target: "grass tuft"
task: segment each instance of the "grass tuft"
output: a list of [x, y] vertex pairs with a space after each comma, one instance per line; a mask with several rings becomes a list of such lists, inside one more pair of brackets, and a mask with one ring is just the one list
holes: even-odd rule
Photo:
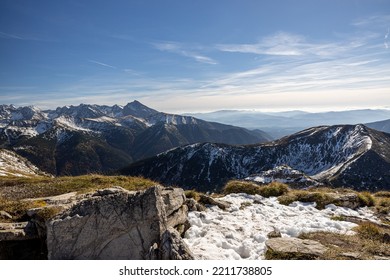
[[191, 198], [198, 202], [199, 202], [199, 201], [201, 197], [199, 193], [200, 192], [198, 192], [195, 190], [186, 190], [185, 193], [186, 198]]
[[355, 229], [358, 234], [363, 238], [365, 239], [378, 240], [382, 240], [383, 236], [383, 232], [381, 228], [377, 225], [373, 223], [369, 222], [364, 222], [360, 224], [359, 224]]
[[367, 192], [360, 192], [359, 191], [358, 196], [360, 203], [361, 206], [366, 206], [370, 207], [375, 205], [375, 200], [371, 193]]
[[236, 180], [232, 180], [227, 183], [223, 189], [223, 194], [238, 193], [244, 193], [252, 195], [260, 195], [264, 197], [280, 196], [289, 192], [289, 189], [287, 185], [282, 183], [277, 182], [273, 182], [267, 185], [261, 186], [251, 182], [242, 181]]

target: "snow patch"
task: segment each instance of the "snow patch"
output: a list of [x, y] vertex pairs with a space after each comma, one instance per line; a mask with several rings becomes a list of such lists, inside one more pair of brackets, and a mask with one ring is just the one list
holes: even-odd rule
[[349, 222], [332, 220], [331, 217], [335, 215], [342, 215], [362, 217], [366, 219], [375, 220], [373, 213], [365, 207], [356, 211], [351, 209], [329, 205], [323, 210], [316, 209], [314, 203], [295, 202], [287, 206], [279, 204], [276, 197], [264, 198], [258, 195], [236, 194], [230, 194], [220, 199], [232, 203], [227, 212], [215, 206], [209, 208], [203, 212], [189, 212], [190, 229], [186, 232], [185, 241], [197, 259], [212, 259], [216, 260], [229, 259], [263, 259], [265, 251], [265, 242], [268, 238], [267, 234], [275, 229], [279, 230], [283, 237], [295, 237], [304, 232], [324, 231], [347, 234], [354, 234], [351, 230], [356, 224]]

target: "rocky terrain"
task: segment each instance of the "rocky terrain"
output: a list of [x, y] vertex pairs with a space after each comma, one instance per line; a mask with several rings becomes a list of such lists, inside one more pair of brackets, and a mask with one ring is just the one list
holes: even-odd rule
[[135, 163], [122, 170], [121, 174], [136, 175], [141, 175], [166, 184], [170, 184], [189, 189], [194, 188], [203, 191], [212, 191], [219, 190], [228, 180], [236, 178], [241, 179], [273, 169], [281, 165], [286, 165], [316, 180], [328, 185], [350, 187], [355, 189], [375, 191], [382, 189], [389, 189], [390, 183], [390, 135], [386, 133], [377, 131], [362, 125], [338, 125], [334, 126], [324, 126], [311, 128], [272, 142], [243, 146], [237, 146], [207, 143], [189, 145], [171, 150], [146, 160]]
[[28, 221], [15, 223], [0, 223], [0, 259], [34, 259], [38, 258], [59, 259], [194, 259], [191, 253], [181, 238], [178, 231], [183, 231], [187, 222], [187, 215], [188, 209], [185, 203], [186, 199], [183, 190], [154, 186], [144, 191], [136, 192], [131, 192], [119, 187], [114, 187], [80, 195], [74, 192], [57, 196], [34, 199], [44, 201], [44, 206], [27, 210]]
[[[62, 187], [53, 189], [53, 182], [61, 179], [13, 179], [8, 177], [0, 186], [0, 259], [138, 259], [142, 260], [159, 259], [189, 260], [194, 259], [390, 259], [389, 192], [383, 192], [372, 195], [348, 190], [329, 189], [293, 190], [284, 186], [281, 193], [275, 194], [265, 191], [262, 195], [242, 193], [240, 188], [233, 192], [211, 196], [191, 191], [184, 192], [181, 188], [164, 187], [136, 178], [109, 178], [99, 177], [65, 179], [67, 185], [74, 185], [71, 191]], [[109, 182], [122, 182], [126, 188], [115, 186], [99, 188]], [[262, 190], [273, 189], [275, 185], [257, 186]], [[56, 192], [60, 194], [49, 196], [39, 196]], [[15, 189], [23, 192], [14, 193]], [[133, 187], [139, 190], [132, 192]], [[82, 182], [89, 182], [88, 186]]]

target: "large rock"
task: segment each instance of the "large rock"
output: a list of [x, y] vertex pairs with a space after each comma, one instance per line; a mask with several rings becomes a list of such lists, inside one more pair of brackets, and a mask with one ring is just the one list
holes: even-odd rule
[[225, 210], [230, 207], [230, 203], [228, 202], [223, 201], [216, 199], [213, 198], [204, 194], [200, 194], [200, 198], [199, 202], [203, 204], [215, 205], [216, 206], [223, 210]]
[[151, 259], [178, 260], [191, 260], [195, 258], [187, 245], [183, 240], [180, 235], [180, 233], [170, 226], [163, 234], [161, 240], [160, 247], [156, 243], [153, 247], [153, 255], [150, 256]]
[[[179, 189], [166, 189], [156, 186], [141, 192], [130, 192], [118, 187], [98, 191], [93, 194], [85, 195], [69, 209], [47, 222], [47, 246], [49, 259], [149, 259], [156, 244], [162, 244], [164, 234], [168, 228], [168, 225], [174, 227], [185, 221], [184, 216], [187, 217], [187, 208], [184, 204], [185, 198], [183, 190]], [[173, 257], [169, 254], [160, 254], [159, 257], [178, 258], [180, 257]]]
[[360, 203], [360, 201], [358, 195], [355, 193], [346, 193], [342, 194], [331, 193], [327, 194], [332, 197], [333, 203], [338, 206], [345, 207], [353, 209], [355, 209], [361, 206]]
[[266, 256], [267, 259], [294, 259], [298, 260], [313, 259], [319, 259], [326, 252], [327, 248], [317, 241], [300, 239], [298, 238], [274, 238], [266, 241], [266, 249], [267, 247]]

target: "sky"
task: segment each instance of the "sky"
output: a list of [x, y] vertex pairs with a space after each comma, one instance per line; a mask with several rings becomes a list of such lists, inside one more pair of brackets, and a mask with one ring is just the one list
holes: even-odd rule
[[114, 0], [110, 1], [100, 0], [0, 0], [0, 104], [33, 105], [45, 109], [68, 105], [88, 104], [123, 105], [135, 100], [160, 111], [171, 112], [203, 112], [226, 109], [251, 109], [265, 111], [303, 110], [318, 111], [369, 108], [390, 108], [390, 0], [216, 0]]

